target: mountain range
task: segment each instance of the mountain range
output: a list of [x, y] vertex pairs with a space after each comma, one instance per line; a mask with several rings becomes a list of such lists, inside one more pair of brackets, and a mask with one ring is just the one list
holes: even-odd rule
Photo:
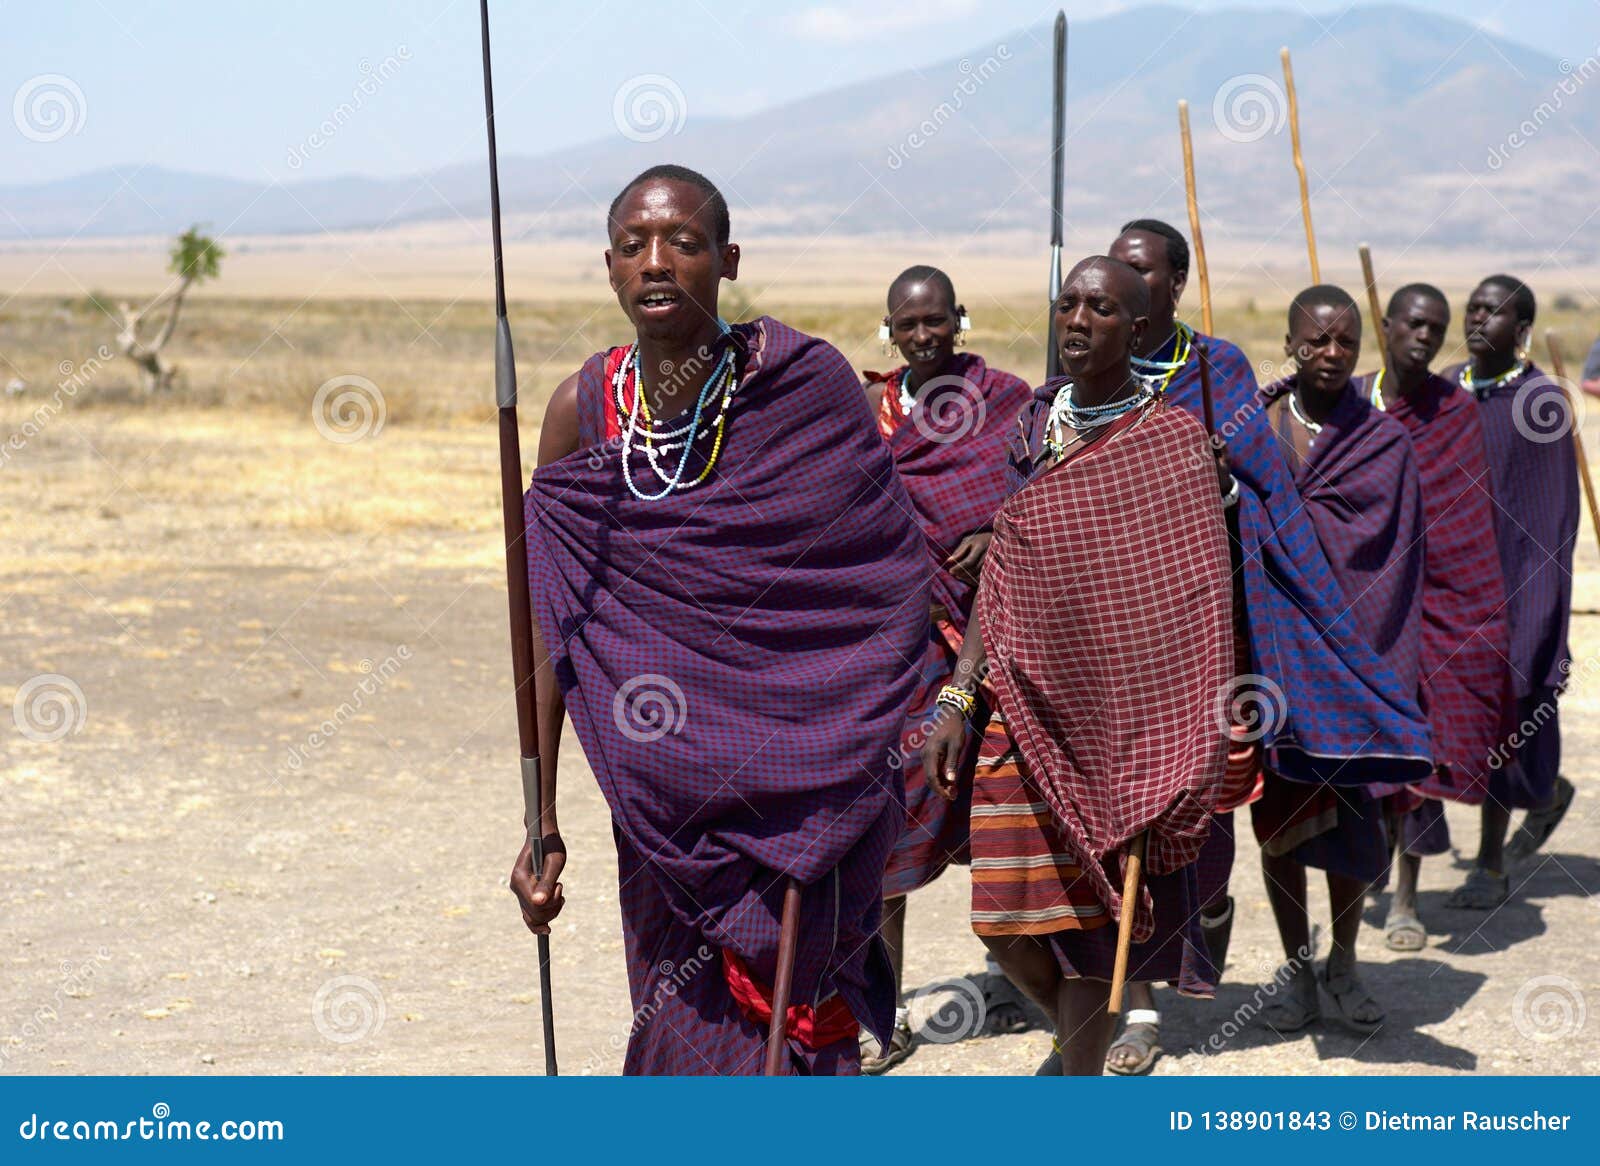
[[[1191, 102], [1199, 186], [1208, 235], [1246, 245], [1296, 238], [1301, 229], [1278, 49], [1291, 45], [1318, 234], [1384, 245], [1534, 250], [1581, 262], [1600, 252], [1592, 179], [1600, 133], [1600, 59], [1591, 45], [1562, 61], [1449, 17], [1393, 4], [1349, 9], [1334, 23], [1292, 10], [1231, 10], [1201, 15], [1172, 6], [1144, 6], [1073, 23], [1069, 53], [1066, 212], [1080, 231], [1148, 213], [1183, 220], [1183, 186], [1175, 104]], [[672, 159], [702, 169], [726, 189], [737, 228], [777, 233], [982, 235], [985, 231], [1045, 231], [1049, 189], [1050, 27], [1042, 25], [1005, 33], [961, 56], [736, 117], [704, 118], [673, 108], [669, 85], [663, 121], [550, 154], [501, 158], [502, 200], [513, 235], [599, 234], [606, 199], [625, 179], [651, 163]], [[337, 178], [286, 183], [251, 182], [128, 164], [44, 184], [0, 186], [0, 240], [164, 234], [204, 221], [232, 236], [382, 229], [486, 214], [484, 167], [475, 161], [404, 179]], [[524, 106], [500, 109], [500, 118], [549, 115]]]

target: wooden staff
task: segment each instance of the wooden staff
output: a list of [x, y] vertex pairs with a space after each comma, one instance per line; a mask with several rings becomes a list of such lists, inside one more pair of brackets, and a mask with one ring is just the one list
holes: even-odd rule
[[1063, 372], [1055, 327], [1055, 302], [1061, 289], [1064, 222], [1064, 149], [1066, 82], [1067, 24], [1064, 11], [1058, 11], [1054, 31], [1052, 148], [1051, 152], [1052, 196], [1050, 227], [1050, 263], [1048, 281], [1049, 303], [1047, 333], [1047, 379], [1059, 377]]
[[1320, 284], [1320, 270], [1310, 208], [1307, 173], [1302, 153], [1297, 99], [1289, 50], [1286, 46], [1281, 48], [1280, 54], [1285, 82], [1294, 163], [1298, 176], [1302, 213], [1308, 249], [1313, 284]]
[[782, 907], [777, 970], [773, 991], [772, 1012], [768, 1037], [765, 1071], [766, 1076], [781, 1076], [787, 1047], [786, 1026], [796, 953], [801, 899], [801, 885], [791, 876], [786, 883]]
[[1199, 285], [1203, 333], [1213, 335], [1213, 325], [1209, 278], [1199, 215], [1193, 151], [1187, 100], [1179, 100], [1178, 106], [1188, 214], [1191, 230], [1192, 246]]
[[[496, 303], [495, 388], [498, 411], [500, 467], [513, 670], [527, 836], [536, 877], [543, 874], [541, 749], [535, 698], [535, 668], [519, 434], [517, 416], [517, 383], [512, 340], [507, 316], [492, 85], [488, 0], [480, 0], [483, 70], [489, 166], [491, 224]], [[557, 1075], [550, 970], [549, 935], [536, 935], [546, 1075]]]
[[1382, 327], [1383, 315], [1381, 311], [1370, 248], [1366, 243], [1361, 243], [1358, 248], [1369, 304], [1369, 310], [1381, 357], [1381, 361], [1386, 380], [1394, 387], [1394, 380], [1386, 336]]
[[1553, 371], [1567, 400], [1569, 412], [1573, 420], [1571, 431], [1579, 474], [1596, 538], [1600, 543], [1600, 509], [1597, 505], [1595, 490], [1590, 474], [1578, 419], [1578, 404], [1567, 387], [1564, 362], [1556, 332], [1552, 328], [1545, 333]]
[[1131, 946], [1134, 919], [1139, 899], [1142, 868], [1148, 840], [1148, 830], [1141, 832], [1134, 838], [1126, 862], [1115, 958], [1107, 1012], [1113, 1016], [1121, 1015], [1123, 997]]

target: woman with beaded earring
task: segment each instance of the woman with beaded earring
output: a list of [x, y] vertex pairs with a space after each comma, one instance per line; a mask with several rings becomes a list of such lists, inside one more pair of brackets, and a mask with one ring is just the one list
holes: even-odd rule
[[[903, 271], [890, 286], [880, 336], [889, 352], [898, 351], [906, 363], [888, 373], [868, 372], [866, 387], [880, 430], [888, 444], [927, 543], [925, 569], [933, 588], [927, 635], [920, 663], [921, 684], [907, 714], [901, 752], [907, 804], [905, 831], [891, 856], [885, 878], [883, 935], [900, 991], [907, 894], [935, 880], [951, 862], [966, 862], [968, 807], [965, 797], [951, 804], [929, 789], [922, 772], [920, 750], [936, 712], [936, 698], [960, 650], [993, 517], [1005, 494], [1004, 456], [1007, 437], [1032, 393], [1024, 380], [988, 365], [978, 354], [963, 350], [972, 323], [944, 271], [920, 264]], [[880, 1073], [911, 1055], [912, 1037], [907, 1009], [900, 1006], [888, 1046], [863, 1033], [863, 1072]]]

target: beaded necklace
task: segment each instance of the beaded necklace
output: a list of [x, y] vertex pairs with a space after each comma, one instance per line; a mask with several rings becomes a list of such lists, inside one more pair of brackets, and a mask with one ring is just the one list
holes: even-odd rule
[[1177, 343], [1174, 359], [1170, 361], [1158, 361], [1134, 356], [1130, 358], [1135, 373], [1151, 387], [1157, 395], [1164, 394], [1177, 372], [1186, 366], [1192, 351], [1193, 330], [1178, 320], [1176, 326]]
[[899, 377], [897, 383], [900, 406], [904, 414], [909, 417], [916, 404], [916, 394], [908, 388], [910, 372], [908, 367], [905, 372]]
[[[1140, 390], [1132, 396], [1097, 406], [1080, 406], [1073, 399], [1074, 382], [1068, 381], [1061, 386], [1052, 402], [1047, 418], [1045, 445], [1054, 458], [1058, 458], [1072, 445], [1082, 440], [1082, 434], [1108, 425], [1130, 412], [1147, 405], [1156, 399], [1159, 391], [1140, 377]], [[1069, 428], [1075, 435], [1068, 440], [1064, 435]]]
[[[732, 398], [739, 387], [732, 346], [727, 347], [698, 394], [688, 424], [657, 426], [645, 397], [637, 341], [625, 355], [612, 379], [619, 416], [625, 412], [628, 418], [622, 436], [622, 473], [629, 492], [642, 501], [658, 501], [671, 493], [692, 488], [707, 480], [720, 455]], [[644, 451], [652, 471], [665, 486], [654, 494], [644, 492], [633, 480], [631, 461], [643, 417]], [[714, 440], [703, 469], [694, 479], [683, 481], [694, 442], [714, 432]], [[682, 452], [670, 475], [662, 469], [658, 459], [679, 448], [675, 440], [682, 438]], [[720, 387], [721, 393], [717, 415], [704, 429], [700, 428], [707, 404]], [[634, 389], [631, 405], [627, 400], [627, 387], [630, 380]]]
[[1461, 386], [1481, 400], [1494, 390], [1500, 388], [1522, 376], [1527, 370], [1528, 364], [1526, 360], [1519, 360], [1513, 367], [1497, 377], [1482, 383], [1476, 382], [1473, 377], [1470, 362], [1464, 365], [1459, 373], [1458, 380]]
[[1292, 389], [1288, 395], [1289, 408], [1294, 418], [1299, 422], [1314, 436], [1322, 431], [1323, 425], [1310, 419], [1302, 413], [1295, 395]]

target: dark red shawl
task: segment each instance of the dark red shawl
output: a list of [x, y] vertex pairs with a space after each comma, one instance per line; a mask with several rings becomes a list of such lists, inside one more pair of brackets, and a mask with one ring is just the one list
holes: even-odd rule
[[[1201, 426], [1181, 410], [1162, 405], [1116, 423], [1111, 432], [1035, 476], [1008, 499], [997, 516], [978, 601], [993, 684], [1028, 771], [1103, 904], [1120, 914], [1120, 891], [1107, 880], [1100, 861], [1149, 828], [1148, 866], [1153, 874], [1169, 873], [1195, 860], [1207, 833], [1227, 758], [1226, 694], [1233, 667], [1230, 555], [1213, 464]], [[1154, 925], [1147, 892], [1135, 913], [1135, 939], [1148, 939]]]
[[1031, 397], [1031, 388], [1019, 378], [989, 366], [975, 353], [958, 353], [946, 373], [915, 389], [917, 404], [908, 417], [899, 402], [899, 387], [907, 369], [903, 367], [886, 376], [880, 418], [890, 420], [886, 437], [926, 540], [935, 571], [933, 599], [945, 607], [958, 629], [964, 629], [973, 589], [944, 569], [943, 563], [967, 535], [990, 528], [995, 512], [1006, 495], [1005, 449], [1019, 413]]
[[[1446, 769], [1418, 786], [1426, 794], [1479, 805], [1486, 795], [1489, 761], [1500, 741], [1510, 693], [1509, 659], [1510, 641], [1504, 580], [1494, 539], [1485, 535], [1494, 529], [1495, 514], [1481, 423], [1475, 401], [1453, 381], [1431, 374], [1415, 395], [1405, 397], [1390, 389], [1385, 400], [1386, 411], [1407, 429], [1416, 456], [1426, 528], [1421, 653], [1422, 702], [1432, 730], [1436, 763]], [[1371, 399], [1371, 377], [1358, 382], [1363, 399]]]

